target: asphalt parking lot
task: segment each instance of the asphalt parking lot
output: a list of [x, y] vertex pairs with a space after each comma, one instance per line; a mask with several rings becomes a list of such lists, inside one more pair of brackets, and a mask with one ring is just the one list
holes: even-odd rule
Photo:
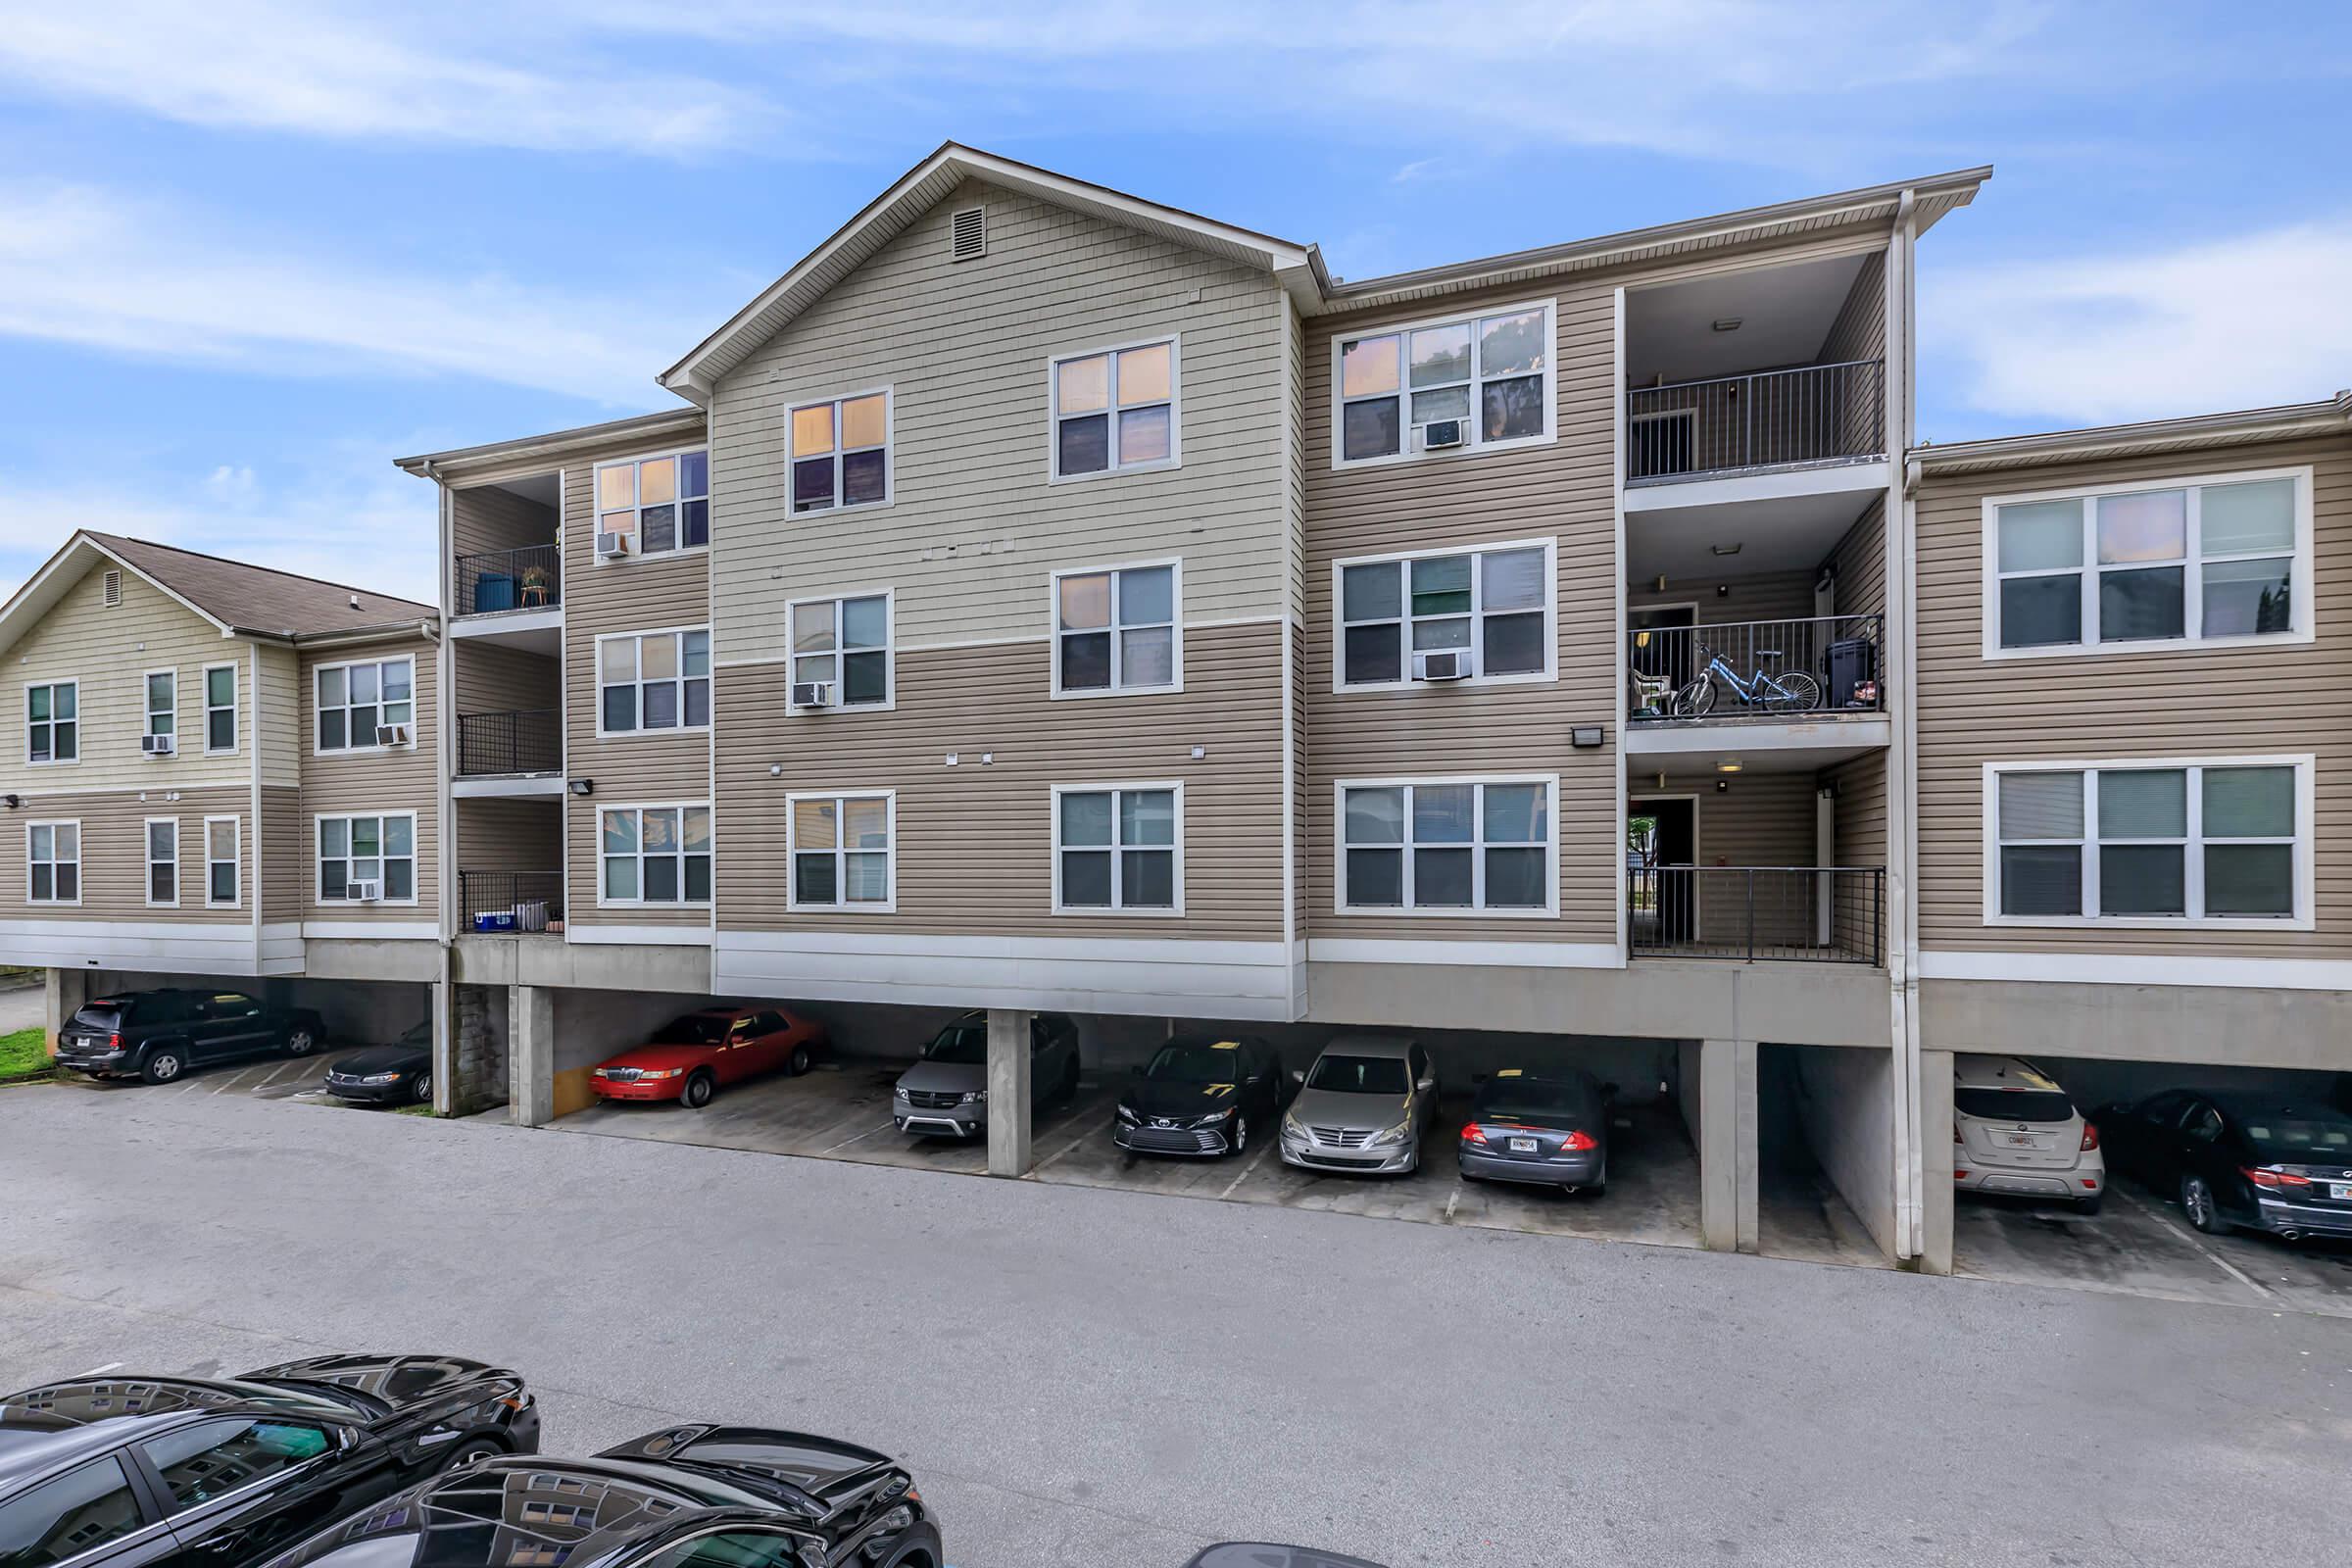
[[366, 1042], [317, 1052], [305, 1057], [271, 1056], [192, 1068], [173, 1084], [148, 1085], [134, 1078], [99, 1080], [71, 1075], [64, 1081], [72, 1087], [98, 1094], [131, 1094], [160, 1098], [231, 1095], [263, 1100], [281, 1100], [342, 1107], [352, 1104], [325, 1092], [322, 1080], [332, 1064], [371, 1047]]

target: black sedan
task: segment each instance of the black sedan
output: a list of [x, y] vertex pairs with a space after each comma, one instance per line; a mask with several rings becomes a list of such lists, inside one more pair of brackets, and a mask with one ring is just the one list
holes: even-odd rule
[[2208, 1235], [2242, 1228], [2266, 1231], [2291, 1241], [2304, 1236], [2352, 1237], [2352, 1116], [2324, 1103], [2296, 1104], [2272, 1097], [2223, 1091], [2172, 1090], [2131, 1105], [2109, 1105], [2096, 1114], [2108, 1164], [2178, 1200], [2191, 1224]]
[[906, 1472], [879, 1453], [825, 1439], [762, 1429], [692, 1425], [663, 1429], [587, 1459], [495, 1459], [435, 1478], [315, 1536], [271, 1568], [475, 1568], [482, 1564], [563, 1564], [564, 1568], [822, 1568], [830, 1563], [871, 1568], [944, 1568], [940, 1533]]
[[324, 1077], [324, 1087], [338, 1098], [356, 1102], [386, 1104], [429, 1103], [432, 1097], [431, 1058], [432, 1031], [429, 1019], [411, 1028], [392, 1044], [363, 1049], [332, 1063]]
[[469, 1360], [417, 1356], [327, 1356], [267, 1368], [230, 1380], [109, 1376], [42, 1386], [0, 1397], [0, 1562], [125, 1567], [157, 1563], [233, 1565], [259, 1559], [442, 1468], [508, 1451], [533, 1452], [538, 1443], [538, 1413], [519, 1376]]
[[1145, 1066], [1137, 1070], [1116, 1102], [1112, 1130], [1114, 1145], [1130, 1152], [1207, 1156], [1244, 1153], [1252, 1135], [1273, 1136], [1289, 1086], [1272, 1046], [1256, 1036], [1176, 1035], [1162, 1044]]
[[327, 1038], [320, 1015], [314, 1009], [276, 1006], [244, 992], [209, 989], [162, 988], [142, 992], [114, 994], [85, 1003], [60, 1030], [56, 1064], [92, 1077], [137, 1077], [152, 1085], [172, 1082], [193, 1066], [272, 1054], [307, 1056]]
[[1467, 1179], [1548, 1185], [1599, 1197], [1606, 1189], [1611, 1091], [1583, 1072], [1545, 1073], [1509, 1067], [1482, 1079], [1459, 1140], [1459, 1171]]

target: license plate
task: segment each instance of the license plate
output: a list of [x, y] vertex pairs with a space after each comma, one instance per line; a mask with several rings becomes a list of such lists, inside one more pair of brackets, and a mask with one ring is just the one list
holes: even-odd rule
[[2352, 1201], [2352, 1183], [2329, 1183], [2329, 1196], [2332, 1201]]
[[1511, 1152], [1536, 1152], [1539, 1147], [1538, 1140], [1531, 1137], [1518, 1137], [1514, 1136], [1507, 1139], [1507, 1147]]
[[2032, 1135], [2026, 1134], [2010, 1133], [2003, 1135], [2004, 1142], [2008, 1147], [2023, 1148], [2030, 1148], [2034, 1147], [2035, 1141]]

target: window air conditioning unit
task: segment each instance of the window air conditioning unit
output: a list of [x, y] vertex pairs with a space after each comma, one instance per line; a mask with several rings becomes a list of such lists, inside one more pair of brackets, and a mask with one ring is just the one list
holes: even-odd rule
[[174, 755], [176, 737], [172, 734], [152, 734], [141, 737], [141, 749], [144, 754], [151, 757], [166, 757]]
[[1421, 451], [1440, 450], [1461, 447], [1466, 441], [1466, 421], [1459, 417], [1426, 422], [1416, 427]]
[[380, 898], [380, 882], [373, 880], [352, 880], [347, 882], [345, 897], [348, 902], [377, 902]]
[[1416, 681], [1435, 682], [1464, 680], [1474, 673], [1468, 650], [1452, 650], [1438, 652], [1416, 653], [1413, 657], [1413, 677]]
[[400, 747], [409, 744], [411, 736], [411, 726], [402, 723], [378, 724], [375, 730], [375, 744], [379, 747]]
[[790, 690], [790, 706], [803, 709], [831, 707], [832, 701], [833, 683], [829, 681], [805, 681], [792, 683]]
[[632, 553], [633, 535], [617, 531], [601, 531], [596, 534], [595, 550], [600, 559], [623, 559]]

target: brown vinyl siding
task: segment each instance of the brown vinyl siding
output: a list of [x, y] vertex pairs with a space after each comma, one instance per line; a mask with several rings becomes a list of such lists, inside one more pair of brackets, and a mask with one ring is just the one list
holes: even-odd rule
[[[254, 837], [249, 785], [183, 789], [177, 800], [166, 801], [158, 791], [142, 802], [136, 790], [26, 795], [19, 808], [0, 817], [0, 919], [109, 921], [130, 925], [194, 923], [252, 924]], [[78, 906], [31, 903], [27, 898], [27, 824], [78, 820], [80, 847], [80, 901]], [[207, 907], [204, 818], [232, 816], [239, 822], [240, 897], [234, 907]], [[146, 902], [145, 819], [169, 816], [179, 820], [177, 907], [150, 907]]]
[[1886, 602], [1885, 562], [1885, 498], [1877, 496], [1834, 549], [1827, 564], [1835, 574], [1834, 605], [1838, 615], [1883, 614]]
[[262, 864], [263, 915], [266, 924], [289, 923], [300, 920], [313, 877], [315, 844], [309, 819], [303, 814], [301, 790], [295, 787], [265, 785], [262, 794], [263, 844], [261, 851]]
[[[495, 485], [478, 485], [451, 491], [451, 548], [456, 558], [557, 542], [558, 520], [554, 510]], [[457, 606], [453, 611], [463, 614], [468, 607]]]
[[556, 710], [562, 707], [562, 664], [557, 658], [478, 638], [453, 639], [451, 656], [454, 660], [454, 699], [459, 715], [529, 710]]
[[[1739, 577], [1668, 578], [1665, 590], [1657, 590], [1654, 576], [1628, 589], [1629, 610], [1661, 605], [1693, 604], [1698, 625], [1805, 618], [1812, 616], [1814, 572], [1802, 569]], [[1717, 586], [1730, 586], [1729, 596], [1717, 597]]]
[[[302, 864], [302, 904], [306, 919], [412, 923], [438, 920], [438, 852], [436, 737], [439, 733], [437, 645], [423, 637], [358, 647], [305, 652], [298, 685], [303, 758], [299, 832], [293, 848]], [[416, 814], [416, 903], [320, 904], [318, 899], [316, 819], [321, 815], [370, 815], [411, 811]], [[416, 662], [413, 748], [348, 754], [318, 751], [317, 669], [329, 665], [405, 657]]]
[[[253, 654], [245, 659], [240, 687], [249, 680], [257, 661], [260, 672], [258, 741], [262, 748], [262, 781], [265, 786], [299, 788], [303, 754], [308, 744], [302, 724], [302, 701], [299, 690], [302, 674], [300, 658], [292, 648], [266, 644], [252, 644]], [[250, 706], [239, 721], [251, 722]]]
[[457, 822], [457, 863], [460, 871], [555, 872], [562, 871], [562, 801], [556, 798], [466, 798], [452, 803]]
[[[2352, 952], [2352, 859], [2332, 852], [2352, 827], [2352, 442], [2323, 439], [1927, 479], [1918, 497], [1918, 797], [1920, 943], [1924, 949], [2281, 957], [2340, 957]], [[2316, 753], [2316, 926], [2314, 931], [1989, 926], [1983, 922], [1984, 764], [1999, 762], [2234, 756]], [[2306, 465], [2314, 466], [2314, 583], [2296, 585], [2316, 613], [2316, 641], [2239, 648], [2188, 648], [1990, 661], [1983, 659], [1982, 503], [1984, 497]]]
[[[1886, 867], [1887, 855], [1887, 753], [1878, 750], [1825, 771], [1821, 780], [1837, 789], [1833, 832], [1836, 865], [1845, 868]], [[1841, 899], [1833, 930], [1838, 945], [1850, 953], [1874, 951], [1871, 911], [1860, 900], [1870, 891], [1864, 878], [1840, 878]], [[1877, 901], [1880, 945], [1874, 949], [1884, 956], [1886, 906], [1883, 879]]]

